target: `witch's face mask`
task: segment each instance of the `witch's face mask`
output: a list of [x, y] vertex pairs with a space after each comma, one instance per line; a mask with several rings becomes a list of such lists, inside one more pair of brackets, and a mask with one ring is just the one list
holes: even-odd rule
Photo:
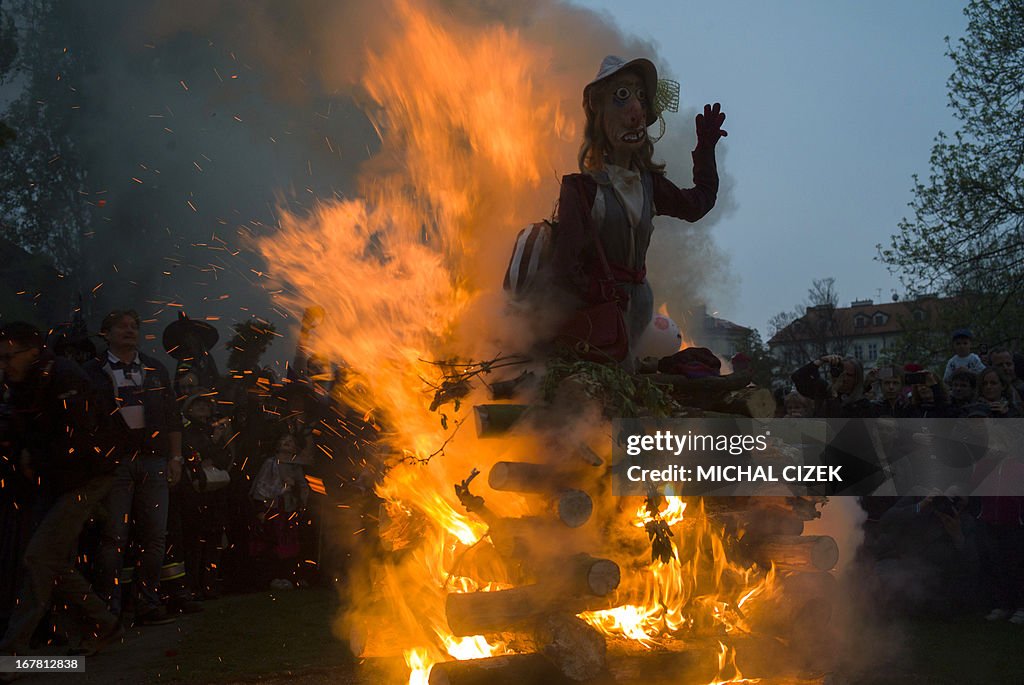
[[613, 150], [631, 153], [641, 147], [647, 139], [646, 127], [645, 123], [651, 95], [646, 92], [642, 79], [636, 73], [624, 72], [610, 77], [600, 90], [600, 102], [594, 104], [602, 109], [603, 116], [604, 132]]

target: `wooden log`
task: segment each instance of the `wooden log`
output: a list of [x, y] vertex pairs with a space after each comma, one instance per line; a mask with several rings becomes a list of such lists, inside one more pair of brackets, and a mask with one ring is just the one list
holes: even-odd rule
[[572, 544], [572, 537], [569, 533], [570, 529], [556, 519], [532, 516], [515, 518], [499, 518], [492, 521], [489, 530], [489, 535], [495, 548], [503, 557], [526, 561], [549, 555], [552, 549], [564, 549]]
[[493, 438], [507, 434], [526, 412], [529, 406], [517, 404], [488, 404], [474, 406], [474, 412], [478, 438]]
[[543, 572], [547, 582], [561, 585], [561, 592], [570, 595], [581, 596], [585, 595], [606, 596], [618, 588], [621, 578], [621, 572], [617, 563], [608, 559], [596, 558], [587, 554], [578, 554], [567, 557], [552, 557]]
[[828, 536], [767, 536], [754, 541], [748, 546], [750, 557], [765, 567], [773, 562], [777, 568], [783, 570], [828, 571], [834, 568], [839, 558], [839, 549], [834, 539]]
[[[644, 683], [651, 685], [696, 685], [714, 680], [719, 674], [720, 645], [706, 642], [693, 643], [671, 640], [648, 649], [635, 642], [615, 640], [609, 644], [606, 656], [607, 670], [593, 682]], [[539, 653], [509, 655], [472, 660], [439, 663], [432, 668], [429, 678], [430, 685], [521, 685], [525, 683], [542, 683], [554, 685], [566, 685], [576, 682], [565, 676], [554, 663]], [[773, 685], [822, 685], [828, 682], [826, 676], [802, 673], [800, 667], [788, 663], [788, 651], [779, 641], [762, 639], [728, 640], [737, 650], [737, 664], [747, 678], [761, 678]]]
[[565, 594], [564, 584], [556, 582], [546, 582], [491, 592], [459, 593], [449, 594], [446, 599], [446, 614], [449, 626], [454, 635], [461, 636], [500, 632], [528, 626], [536, 617], [551, 613], [577, 614], [583, 611], [606, 609], [612, 606], [611, 599], [591, 596], [576, 597]]
[[690, 378], [684, 375], [657, 373], [644, 376], [659, 384], [671, 385], [675, 391], [683, 394], [695, 396], [722, 396], [729, 392], [742, 389], [751, 383], [753, 374], [748, 371], [721, 376], [714, 376], [702, 378]]
[[745, 388], [730, 392], [723, 397], [712, 402], [709, 408], [713, 410], [755, 418], [771, 418], [775, 416], [777, 405], [776, 401], [770, 390], [766, 388]]
[[498, 461], [491, 469], [488, 475], [488, 484], [493, 490], [530, 493], [551, 494], [579, 486], [579, 479], [574, 477], [572, 473], [559, 470], [547, 464], [520, 462]]
[[[727, 680], [734, 676], [734, 670], [727, 667], [724, 673], [719, 670], [720, 645], [717, 639], [691, 641], [669, 640], [660, 642], [652, 648], [646, 648], [638, 643], [621, 640], [609, 641], [607, 657], [608, 671], [615, 683], [647, 683], [654, 685], [704, 684], [710, 681]], [[797, 650], [774, 638], [761, 637], [731, 638], [722, 638], [727, 647], [735, 650], [735, 664], [746, 678], [776, 685], [823, 683], [821, 671], [810, 674], [804, 658]]]
[[802, 535], [804, 528], [803, 520], [787, 512], [775, 510], [762, 510], [752, 509], [744, 511], [725, 512], [715, 517], [725, 524], [728, 532], [732, 535], [742, 538], [747, 544], [751, 544], [755, 539], [770, 536], [786, 535], [797, 536]]
[[597, 630], [574, 615], [547, 615], [539, 619], [532, 633], [539, 652], [555, 665], [561, 674], [576, 682], [587, 681], [597, 677], [605, 669], [607, 648], [605, 639]]
[[564, 685], [572, 682], [562, 674], [550, 660], [538, 653], [508, 655], [463, 661], [452, 661], [435, 664], [431, 669], [428, 681], [429, 685], [500, 685], [504, 683], [511, 685], [520, 685], [526, 683], [542, 683], [554, 685]]
[[693, 394], [674, 393], [676, 400], [688, 408], [697, 408], [702, 416], [710, 418], [719, 417], [733, 418], [740, 416], [759, 418], [772, 418], [775, 413], [776, 402], [770, 391], [764, 388], [742, 388], [738, 390], [730, 390], [723, 393]]
[[558, 494], [552, 504], [560, 521], [570, 528], [576, 528], [585, 524], [589, 519], [593, 511], [593, 503], [590, 495], [581, 490], [567, 489]]
[[503, 400], [512, 399], [534, 384], [536, 380], [535, 374], [531, 371], [527, 371], [514, 378], [493, 383], [490, 386], [491, 398], [494, 400]]

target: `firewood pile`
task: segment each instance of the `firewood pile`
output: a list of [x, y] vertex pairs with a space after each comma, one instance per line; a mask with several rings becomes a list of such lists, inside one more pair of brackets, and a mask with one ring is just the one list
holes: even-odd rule
[[[485, 475], [492, 496], [508, 491], [537, 503], [532, 515], [514, 518], [496, 515], [485, 499], [472, 491], [476, 471], [455, 488], [464, 509], [488, 525], [487, 544], [473, 552], [505, 571], [505, 590], [461, 592], [450, 587], [443, 606], [448, 627], [455, 637], [483, 635], [491, 642], [505, 643], [508, 653], [494, 657], [434, 664], [429, 677], [431, 685], [491, 685], [529, 683], [654, 683], [663, 682], [707, 684], [721, 679], [725, 641], [733, 651], [734, 666], [750, 678], [764, 678], [763, 683], [828, 683], [828, 629], [838, 588], [832, 572], [840, 553], [832, 537], [804, 534], [804, 522], [817, 518], [825, 498], [789, 495], [707, 498], [695, 505], [728, 544], [730, 560], [744, 568], [755, 567], [776, 578], [763, 595], [741, 612], [745, 629], [732, 634], [663, 635], [647, 642], [608, 636], [577, 615], [584, 612], [607, 610], [624, 604], [617, 594], [625, 574], [636, 570], [610, 558], [634, 559], [637, 551], [609, 548], [607, 512], [594, 504], [611, 495], [599, 485], [608, 465], [584, 448], [577, 457], [559, 465], [521, 461], [497, 461]], [[699, 379], [652, 374], [657, 383], [668, 385], [688, 416], [736, 415], [758, 417], [772, 416], [776, 405], [769, 391], [749, 386], [749, 376], [738, 375]], [[394, 656], [408, 640], [393, 632], [391, 621], [369, 621], [354, 626], [350, 642], [356, 657]], [[478, 437], [500, 437], [527, 421], [532, 411], [527, 405], [493, 404], [475, 406]]]

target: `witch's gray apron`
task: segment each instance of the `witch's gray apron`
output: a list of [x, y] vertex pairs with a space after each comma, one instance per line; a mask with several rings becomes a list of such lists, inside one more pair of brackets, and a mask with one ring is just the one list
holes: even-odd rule
[[[591, 174], [597, 183], [597, 192], [599, 196], [595, 198], [596, 227], [609, 264], [623, 266], [637, 273], [644, 267], [653, 229], [653, 185], [649, 171], [641, 171], [641, 178], [644, 198], [641, 216], [636, 228], [631, 231], [627, 214], [613, 188], [606, 172], [602, 171]], [[653, 317], [653, 292], [645, 276], [640, 283], [617, 280], [618, 288], [629, 297], [624, 316], [630, 339], [630, 353], [626, 361], [631, 367], [637, 344]], [[603, 201], [603, 217], [600, 205]]]

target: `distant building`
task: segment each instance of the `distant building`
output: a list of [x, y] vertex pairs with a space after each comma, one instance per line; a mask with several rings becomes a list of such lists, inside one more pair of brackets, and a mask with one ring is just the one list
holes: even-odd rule
[[721, 356], [730, 357], [737, 353], [741, 347], [745, 338], [751, 333], [751, 329], [721, 318], [709, 314], [705, 305], [698, 305], [686, 314], [679, 323], [684, 340], [689, 343], [708, 348]]
[[871, 300], [859, 300], [844, 308], [840, 307], [821, 306], [808, 308], [804, 316], [774, 334], [768, 343], [771, 354], [787, 368], [796, 368], [823, 354], [822, 350], [859, 359], [867, 369], [874, 367], [887, 350], [891, 349], [906, 329], [915, 324], [926, 326], [929, 321], [937, 321], [940, 307], [949, 303], [949, 299], [933, 296], [923, 296], [915, 300], [875, 303]]

